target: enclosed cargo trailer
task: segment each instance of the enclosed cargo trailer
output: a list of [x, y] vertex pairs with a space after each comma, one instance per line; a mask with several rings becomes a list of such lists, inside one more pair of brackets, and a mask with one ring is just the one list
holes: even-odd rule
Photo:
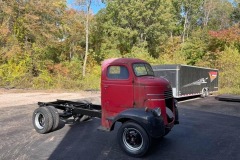
[[174, 65], [158, 65], [152, 66], [155, 76], [167, 79], [170, 83], [173, 91], [173, 96], [176, 98], [186, 97], [191, 96], [200, 95], [203, 97], [209, 96], [208, 95], [218, 91], [218, 70], [216, 69], [200, 67], [186, 65], [176, 64]]

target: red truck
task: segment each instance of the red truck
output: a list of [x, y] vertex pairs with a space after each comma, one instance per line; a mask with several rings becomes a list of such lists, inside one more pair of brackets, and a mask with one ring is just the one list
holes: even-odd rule
[[169, 83], [166, 79], [155, 77], [152, 68], [148, 62], [139, 59], [129, 58], [107, 59], [102, 63], [101, 84], [101, 105], [94, 104], [84, 101], [73, 101], [59, 100], [52, 102], [38, 102], [39, 107], [34, 111], [32, 119], [35, 130], [39, 133], [43, 134], [55, 130], [58, 126], [60, 119], [66, 121], [73, 117], [75, 121], [81, 119], [85, 116], [96, 117], [101, 118], [101, 126], [98, 128], [105, 131], [112, 131], [117, 121], [122, 123], [122, 124], [117, 133], [117, 139], [121, 148], [129, 155], [135, 157], [143, 156], [149, 148], [152, 139], [162, 137], [169, 133], [169, 132], [175, 124], [179, 124], [178, 117], [177, 102], [172, 95], [172, 89]]

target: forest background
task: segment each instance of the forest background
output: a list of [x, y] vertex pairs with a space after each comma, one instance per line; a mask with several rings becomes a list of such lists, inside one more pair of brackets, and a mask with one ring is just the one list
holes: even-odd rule
[[[0, 0], [0, 87], [9, 88], [54, 89], [71, 89], [75, 90], [96, 89], [100, 87], [101, 62], [105, 59], [115, 57], [131, 57], [143, 59], [147, 61], [151, 64], [183, 64], [214, 68], [219, 69], [220, 92], [225, 93], [229, 93], [240, 94], [240, 0], [101, 0], [75, 0], [74, 7], [68, 6], [67, 0]], [[99, 5], [103, 3], [106, 6], [94, 15], [91, 9], [94, 5]]]

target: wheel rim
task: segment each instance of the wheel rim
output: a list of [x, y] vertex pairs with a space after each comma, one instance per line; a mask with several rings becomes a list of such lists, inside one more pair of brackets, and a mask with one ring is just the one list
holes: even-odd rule
[[206, 96], [209, 96], [209, 92], [210, 91], [206, 90]]
[[141, 134], [137, 129], [133, 128], [125, 128], [124, 132], [123, 133], [123, 142], [124, 144], [127, 148], [128, 149], [132, 151], [138, 151], [143, 145], [143, 139]]
[[37, 128], [42, 129], [44, 128], [45, 124], [45, 118], [43, 114], [39, 113], [37, 113], [35, 117], [35, 124]]
[[205, 97], [206, 96], [206, 92], [205, 88], [202, 92], [202, 97]]

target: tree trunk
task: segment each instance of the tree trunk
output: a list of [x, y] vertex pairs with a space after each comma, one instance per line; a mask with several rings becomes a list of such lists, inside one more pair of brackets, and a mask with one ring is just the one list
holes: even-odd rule
[[84, 59], [83, 68], [83, 77], [85, 77], [86, 73], [86, 67], [87, 63], [88, 51], [89, 46], [88, 44], [89, 30], [89, 13], [91, 4], [91, 0], [89, 0], [87, 3], [87, 9], [86, 24], [86, 47]]
[[182, 43], [186, 42], [185, 41], [185, 36], [188, 24], [188, 11], [187, 11], [185, 16], [184, 27], [182, 37]]
[[203, 25], [204, 27], [208, 25], [208, 24], [210, 13], [213, 9], [213, 1], [211, 0], [208, 1], [206, 0], [204, 2], [203, 8], [204, 6], [204, 14]]
[[171, 31], [170, 33], [170, 37], [172, 44], [174, 42], [173, 37], [173, 31]]

